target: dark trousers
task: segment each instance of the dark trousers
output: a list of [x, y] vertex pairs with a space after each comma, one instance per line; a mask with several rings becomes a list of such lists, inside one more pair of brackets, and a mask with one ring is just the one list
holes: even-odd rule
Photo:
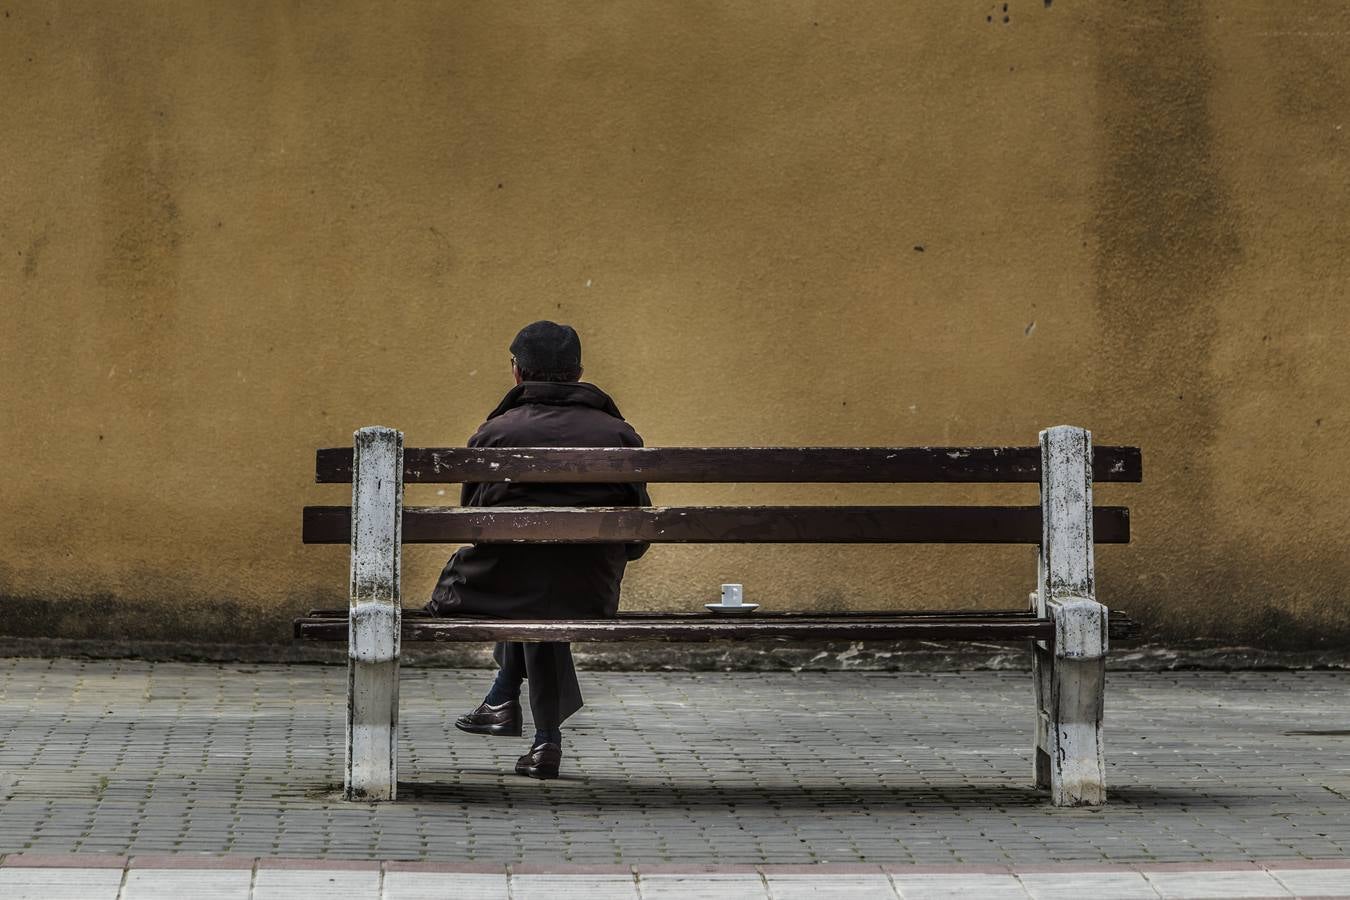
[[583, 705], [569, 643], [538, 643], [500, 642], [494, 647], [494, 658], [505, 676], [514, 680], [524, 679], [528, 682], [529, 702], [535, 730], [549, 730], [557, 728]]

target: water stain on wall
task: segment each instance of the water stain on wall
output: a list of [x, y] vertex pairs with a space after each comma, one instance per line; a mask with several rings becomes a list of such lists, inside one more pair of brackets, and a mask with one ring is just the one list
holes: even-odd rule
[[25, 278], [31, 279], [37, 276], [40, 259], [44, 250], [50, 241], [50, 232], [45, 229], [34, 235], [23, 255], [23, 262], [22, 271]]
[[1161, 515], [1191, 522], [1188, 541], [1150, 545], [1150, 564], [1121, 574], [1137, 587], [1120, 591], [1137, 614], [1161, 628], [1184, 632], [1199, 607], [1149, 608], [1144, 582], [1162, 572], [1190, 570], [1222, 598], [1224, 565], [1206, 544], [1206, 512], [1213, 509], [1213, 477], [1209, 464], [1214, 443], [1227, 437], [1218, 433], [1217, 384], [1210, 369], [1217, 333], [1216, 303], [1230, 273], [1241, 259], [1237, 210], [1217, 156], [1210, 108], [1215, 76], [1201, 7], [1158, 1], [1116, 6], [1097, 23], [1096, 48], [1101, 167], [1093, 199], [1094, 305], [1100, 328], [1093, 352], [1098, 393], [1124, 412], [1120, 425], [1125, 432], [1156, 431], [1159, 421], [1172, 423], [1147, 449], [1146, 479], [1168, 482], [1167, 507], [1136, 510], [1144, 524]]
[[[98, 205], [96, 281], [102, 301], [98, 316], [110, 326], [100, 329], [106, 363], [134, 376], [141, 383], [174, 352], [172, 341], [180, 298], [178, 288], [185, 235], [178, 195], [181, 175], [173, 127], [173, 112], [168, 88], [173, 76], [161, 57], [139, 52], [136, 47], [120, 43], [99, 46], [97, 89], [98, 114], [118, 126], [102, 130], [97, 178]], [[165, 386], [150, 379], [151, 395]]]

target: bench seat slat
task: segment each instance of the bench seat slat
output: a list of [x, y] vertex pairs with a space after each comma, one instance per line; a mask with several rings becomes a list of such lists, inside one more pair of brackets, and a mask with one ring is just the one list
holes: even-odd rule
[[[579, 640], [583, 641], [655, 640], [659, 641], [750, 640], [771, 638], [872, 640], [883, 639], [940, 639], [1051, 640], [1054, 632], [1053, 621], [1038, 619], [1027, 611], [1007, 611], [955, 613], [855, 613], [850, 617], [804, 613], [759, 613], [743, 618], [721, 618], [709, 614], [686, 616], [664, 613], [622, 613], [615, 619], [573, 620], [562, 622], [430, 617], [421, 610], [408, 610], [413, 614], [403, 620], [403, 641]], [[345, 615], [303, 617], [294, 621], [294, 637], [301, 640], [346, 641], [348, 636], [348, 622]], [[1128, 640], [1138, 635], [1138, 624], [1122, 611], [1112, 610], [1108, 621], [1112, 640]], [[689, 636], [706, 632], [707, 638]]]
[[[870, 447], [848, 448], [813, 447], [719, 448], [474, 448], [405, 448], [404, 483], [520, 482], [525, 483], [557, 482], [742, 483], [1039, 483], [1041, 462], [1040, 447]], [[1141, 452], [1138, 447], [1098, 446], [1093, 454], [1094, 481], [1139, 482], [1142, 478]], [[352, 447], [318, 449], [316, 457], [317, 483], [351, 483]]]
[[[993, 640], [1054, 640], [1054, 623], [1046, 619], [996, 617], [929, 618], [840, 621], [823, 619], [710, 619], [701, 617], [647, 621], [610, 619], [550, 621], [426, 618], [413, 618], [402, 624], [402, 640], [444, 642], [550, 641], [583, 642], [657, 641], [662, 642], [695, 642], [782, 639], [805, 640], [927, 640], [950, 639]], [[349, 626], [344, 619], [301, 620], [296, 623], [296, 636], [302, 639], [346, 641]]]
[[[669, 543], [1038, 543], [1042, 536], [1039, 506], [867, 506], [845, 507], [795, 506], [613, 507], [598, 508], [548, 507], [403, 507], [402, 534], [403, 543], [608, 543], [630, 541]], [[347, 543], [350, 538], [350, 507], [314, 506], [304, 508], [303, 533], [304, 543]], [[1128, 509], [1121, 507], [1095, 507], [1094, 530], [1096, 543], [1128, 543], [1129, 537]]]
[[[883, 619], [991, 617], [1004, 618], [1036, 618], [1035, 612], [1028, 609], [1010, 610], [904, 610], [900, 611], [880, 610], [844, 610], [825, 613], [818, 611], [768, 611], [761, 609], [753, 614], [755, 619], [800, 619], [804, 618]], [[624, 610], [617, 613], [616, 620], [688, 619], [688, 615], [680, 613]], [[310, 609], [305, 617], [312, 619], [346, 619], [349, 613], [348, 609]], [[432, 617], [431, 613], [421, 607], [406, 607], [401, 610], [402, 618], [425, 618]], [[712, 621], [715, 614], [710, 612], [693, 614], [699, 621]]]

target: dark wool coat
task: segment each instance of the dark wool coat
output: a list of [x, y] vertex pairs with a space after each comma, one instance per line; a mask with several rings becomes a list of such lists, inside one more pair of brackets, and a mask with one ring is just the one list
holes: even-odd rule
[[[484, 616], [521, 619], [605, 617], [616, 615], [625, 563], [644, 554], [648, 544], [477, 544], [459, 549], [447, 562], [426, 609], [439, 616]], [[467, 443], [472, 447], [643, 447], [640, 435], [624, 420], [611, 398], [595, 385], [584, 383], [523, 382], [511, 390]], [[462, 506], [650, 506], [646, 484], [480, 483], [462, 485]], [[543, 645], [527, 644], [524, 649], [537, 728], [555, 718], [559, 723], [581, 706], [580, 691], [566, 644], [538, 654]], [[499, 645], [495, 655], [500, 666], [509, 648]], [[555, 681], [556, 696], [549, 685], [536, 683], [542, 680]]]
[[[431, 598], [438, 616], [472, 615], [535, 619], [614, 616], [626, 562], [644, 554], [647, 544], [477, 544], [459, 549], [449, 561]], [[641, 447], [643, 441], [604, 392], [590, 383], [524, 382], [511, 390], [467, 443], [471, 447]], [[461, 506], [647, 506], [651, 502], [644, 484], [466, 483], [462, 485]]]

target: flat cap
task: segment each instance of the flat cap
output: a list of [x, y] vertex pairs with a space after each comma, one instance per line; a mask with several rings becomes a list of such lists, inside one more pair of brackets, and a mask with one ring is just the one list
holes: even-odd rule
[[509, 348], [520, 369], [538, 373], [558, 374], [575, 372], [581, 369], [581, 346], [579, 336], [574, 328], [546, 320], [540, 320], [527, 325], [519, 331]]

